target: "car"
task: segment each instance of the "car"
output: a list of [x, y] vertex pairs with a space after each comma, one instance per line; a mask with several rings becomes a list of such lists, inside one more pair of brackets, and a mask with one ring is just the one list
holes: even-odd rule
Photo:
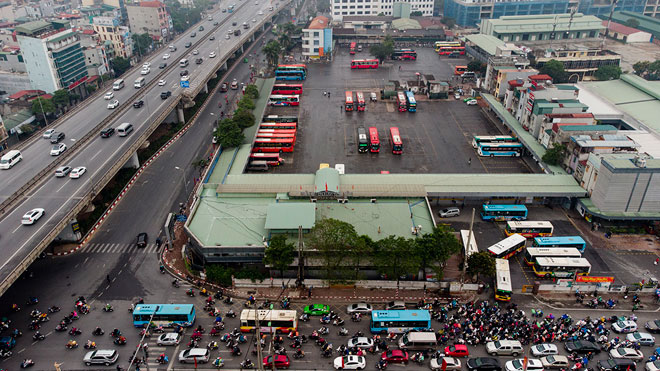
[[77, 167], [73, 169], [72, 169], [70, 175], [69, 173], [69, 177], [73, 179], [77, 179], [81, 177], [86, 171], [86, 167]]
[[199, 29], [197, 30], [201, 31], [199, 32], [204, 31], [204, 27], [203, 26], [199, 26]]
[[195, 48], [192, 52], [193, 55], [198, 55], [199, 53], [200, 52], [196, 49]]
[[157, 345], [164, 346], [173, 345], [177, 345], [179, 344], [181, 340], [181, 336], [179, 333], [175, 332], [171, 332], [169, 333], [164, 333], [159, 336], [157, 340]]
[[373, 309], [371, 305], [371, 304], [360, 302], [361, 303], [356, 303], [352, 304], [347, 307], [347, 312], [348, 314], [357, 313], [366, 314], [370, 314]]
[[230, 39], [230, 35], [228, 33], [226, 36], [225, 34], [225, 39], [229, 40]]
[[167, 67], [167, 63], [164, 62], [159, 64], [159, 69], [163, 69]]
[[644, 359], [644, 356], [641, 351], [631, 348], [621, 347], [619, 348], [613, 349], [609, 352], [609, 356], [613, 359], [629, 359], [638, 362]]
[[142, 67], [143, 69], [150, 68], [151, 64], [150, 62], [145, 62]]
[[193, 348], [184, 350], [179, 353], [179, 362], [184, 363], [207, 363], [209, 359], [210, 355], [210, 350], [203, 348]]
[[601, 371], [636, 371], [636, 365], [634, 361], [627, 359], [608, 359], [606, 360], [601, 360], [597, 362], [598, 369]]
[[387, 303], [385, 307], [385, 310], [405, 310], [406, 308], [405, 302], [401, 301], [391, 301]]
[[468, 103], [467, 102], [472, 100], [476, 100], [475, 98], [471, 97], [466, 97], [468, 98], [464, 98], [463, 101], [464, 103]]
[[476, 358], [472, 358], [468, 359], [466, 363], [468, 370], [475, 371], [501, 371], [501, 367], [498, 360], [496, 358], [488, 357], [478, 357]]
[[169, 91], [162, 91], [160, 95], [161, 99], [165, 100], [166, 99], [171, 96], [171, 92]]
[[185, 75], [187, 76], [182, 76], [181, 79], [182, 82], [187, 81], [189, 80], [189, 76]]
[[524, 371], [522, 370], [531, 371], [543, 371], [543, 367], [539, 359], [533, 359], [529, 358], [531, 359], [527, 359], [527, 365], [525, 369], [524, 363], [524, 359], [516, 359], [506, 362], [505, 367], [505, 371]]
[[631, 333], [637, 331], [637, 325], [634, 321], [628, 320], [621, 320], [612, 324], [612, 330], [618, 333]]
[[112, 101], [108, 103], [107, 108], [109, 109], [113, 109], [119, 106], [119, 101], [115, 99], [115, 100]]
[[347, 345], [348, 348], [352, 348], [355, 347], [363, 349], [365, 349], [369, 348], [373, 346], [374, 342], [372, 338], [364, 337], [354, 337], [350, 339], [349, 338]]
[[181, 71], [180, 72], [180, 76], [182, 76], [189, 75], [189, 71], [187, 70], [183, 70]]
[[56, 177], [64, 177], [71, 172], [72, 168], [69, 166], [61, 166], [56, 169], [55, 174]]
[[592, 342], [583, 340], [570, 340], [565, 343], [565, 349], [570, 353], [586, 354], [589, 353], [598, 353], [602, 350], [598, 345]]
[[161, 80], [158, 81], [158, 86], [164, 86], [166, 84], [166, 80], [161, 79]]
[[163, 55], [162, 58], [164, 60], [166, 60], [170, 58], [170, 54], [167, 53]]
[[233, 21], [232, 24], [232, 26], [237, 26], [237, 22], [235, 21]]
[[192, 44], [191, 42], [186, 42], [184, 46], [186, 47], [184, 48], [189, 48]]
[[238, 88], [238, 84], [236, 80], [233, 80], [231, 84], [231, 89], [233, 90], [237, 90]]
[[107, 100], [109, 100], [113, 98], [114, 97], [114, 93], [111, 91], [107, 92], [104, 96], [104, 99]]
[[389, 350], [381, 354], [381, 359], [384, 360], [389, 363], [403, 363], [407, 364], [409, 359], [407, 351], [403, 351], [398, 349], [392, 349], [394, 350]]
[[140, 108], [144, 105], [144, 101], [142, 100], [138, 100], [133, 103], [133, 107], [136, 108]]
[[567, 357], [562, 355], [549, 355], [541, 358], [540, 359], [544, 369], [567, 369], [571, 366]]
[[531, 347], [531, 352], [533, 356], [541, 356], [554, 355], [558, 354], [558, 349], [556, 345], [552, 344], [545, 343], [543, 344], [538, 344]]
[[263, 15], [263, 11], [260, 10], [258, 13], [258, 15]]
[[213, 23], [214, 26], [218, 26], [219, 24], [220, 23], [216, 21], [214, 22]]
[[461, 370], [461, 362], [459, 359], [452, 357], [439, 357], [437, 358], [431, 358], [430, 365], [429, 365], [431, 370]]
[[50, 143], [54, 144], [58, 143], [65, 138], [65, 134], [62, 132], [54, 132], [53, 134], [52, 132], [50, 139]]
[[228, 84], [226, 83], [222, 83], [221, 88], [220, 86], [220, 91], [223, 92], [227, 92], [228, 90]]
[[43, 208], [36, 208], [31, 210], [24, 214], [20, 222], [24, 225], [31, 225], [35, 223], [37, 221], [44, 215], [45, 211]]
[[640, 332], [633, 332], [635, 333], [630, 333], [626, 335], [626, 340], [633, 342], [638, 343], [643, 346], [654, 346], [655, 344], [655, 340], [654, 336], [648, 333]]
[[216, 57], [216, 53], [214, 52], [212, 52], [209, 54], [209, 58], [214, 58]]
[[203, 63], [203, 58], [197, 58], [195, 61], [196, 65], [197, 63], [198, 65]]
[[366, 361], [365, 357], [361, 356], [351, 355], [347, 355], [349, 356], [338, 357], [334, 359], [333, 365], [336, 370], [363, 370], [366, 366]]
[[143, 68], [141, 71], [141, 75], [146, 75], [150, 73], [150, 68]]
[[[227, 34], [229, 35], [233, 34], [233, 30], [231, 29], [229, 29]], [[235, 27], [235, 24], [234, 25]]]
[[442, 218], [460, 216], [460, 209], [455, 207], [448, 207], [450, 208], [445, 208], [438, 211], [438, 216]]
[[463, 344], [454, 344], [456, 345], [452, 345], [445, 347], [444, 351], [445, 355], [449, 356], [458, 357], [465, 357], [469, 356], [469, 352], [467, 346]]
[[118, 352], [115, 350], [102, 350], [98, 349], [93, 351], [87, 352], [83, 358], [83, 362], [88, 366], [90, 366], [93, 364], [102, 364], [106, 366], [113, 364], [117, 361], [118, 357]]
[[660, 360], [655, 360], [657, 361], [647, 362], [645, 365], [645, 370], [648, 371], [660, 371]]
[[467, 102], [466, 101], [466, 105], [470, 106], [479, 104], [477, 102], [477, 100], [471, 100]]
[[656, 319], [656, 320], [649, 321], [645, 323], [645, 328], [651, 333], [660, 333], [660, 320]]
[[43, 133], [42, 138], [46, 139], [50, 139], [52, 135], [55, 131], [55, 129], [48, 129]]
[[290, 366], [290, 361], [288, 356], [280, 354], [275, 356], [270, 355], [263, 358], [263, 367], [269, 369], [273, 368], [280, 369], [288, 369]]
[[459, 100], [461, 99], [461, 95], [459, 93], [455, 93], [454, 96], [455, 100]]
[[100, 134], [101, 137], [104, 138], [108, 138], [114, 134], [115, 130], [114, 128], [110, 127], [107, 128], [102, 130]]
[[136, 238], [136, 246], [140, 248], [143, 248], [147, 246], [148, 240], [148, 235], [146, 232], [142, 232], [138, 234]]
[[304, 313], [308, 314], [309, 315], [320, 315], [329, 314], [330, 310], [329, 305], [323, 304], [310, 304], [312, 305], [308, 305], [303, 308]]
[[256, 19], [252, 19], [252, 22], [255, 23], [256, 23]]
[[196, 37], [196, 32], [192, 32], [190, 35], [191, 39], [192, 38]]
[[215, 41], [215, 36], [213, 35], [212, 34], [209, 38], [209, 40], [213, 41], [214, 39]]
[[67, 147], [64, 143], [60, 143], [53, 146], [50, 151], [50, 155], [53, 156], [58, 156], [67, 149]]
[[[226, 8], [222, 8], [222, 13], [226, 13], [227, 9], [226, 11]], [[214, 25], [216, 25], [215, 23]]]

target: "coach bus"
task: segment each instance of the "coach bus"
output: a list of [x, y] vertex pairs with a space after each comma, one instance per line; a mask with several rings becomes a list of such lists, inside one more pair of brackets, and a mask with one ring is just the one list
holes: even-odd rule
[[270, 95], [268, 103], [269, 106], [299, 106], [299, 95]]
[[350, 55], [355, 55], [356, 53], [356, 42], [351, 42], [349, 47], [349, 51]]
[[554, 278], [572, 278], [576, 275], [588, 275], [592, 267], [586, 258], [558, 258], [538, 257], [532, 269], [537, 277]]
[[345, 94], [345, 111], [348, 112], [353, 111], [354, 107], [354, 103], [352, 91], [346, 91]]
[[280, 130], [281, 129], [296, 130], [297, 128], [297, 123], [295, 122], [262, 122], [259, 127], [259, 130], [270, 129]]
[[552, 236], [553, 230], [553, 225], [548, 221], [508, 221], [505, 229], [505, 233], [509, 236], [513, 234], [519, 234], [527, 238], [541, 237], [545, 237]]
[[416, 112], [416, 101], [414, 95], [411, 91], [406, 91], [405, 93], [406, 97], [407, 109], [409, 112]]
[[482, 220], [500, 221], [509, 220], [523, 220], [527, 219], [528, 210], [525, 205], [510, 204], [496, 205], [487, 204], [483, 204], [482, 207], [481, 216]]
[[362, 92], [356, 92], [357, 107], [357, 111], [360, 112], [364, 112], [366, 107], [365, 102], [364, 96]]
[[496, 259], [496, 272], [495, 293], [494, 295], [496, 300], [501, 301], [510, 301], [512, 294], [512, 287], [510, 275], [509, 264], [508, 260], [502, 259]]
[[459, 75], [459, 76], [468, 71], [467, 68], [467, 66], [461, 65], [459, 66], [455, 66], [454, 71], [454, 75]]
[[521, 143], [480, 143], [478, 147], [478, 155], [484, 157], [496, 157], [494, 156], [503, 157], [520, 157], [522, 152], [523, 147]]
[[256, 137], [258, 138], [262, 138], [283, 139], [293, 139], [295, 145], [296, 136], [292, 133], [276, 133], [278, 132], [272, 133], [266, 133], [259, 131], [258, 130]]
[[366, 69], [370, 68], [375, 69], [379, 67], [379, 63], [378, 59], [367, 59], [365, 60], [352, 60], [351, 64], [351, 68], [354, 69]]
[[298, 117], [294, 116], [286, 116], [270, 115], [265, 117], [264, 116], [263, 122], [285, 123], [297, 123], [298, 121]]
[[434, 45], [436, 53], [437, 52], [439, 52], [442, 47], [462, 46], [462, 43], [459, 41], [436, 41]]
[[296, 130], [290, 129], [259, 129], [256, 134], [265, 134], [286, 135], [291, 135], [295, 137], [296, 133]]
[[497, 243], [493, 245], [488, 248], [488, 252], [492, 254], [492, 256], [496, 258], [507, 259], [521, 251], [525, 248], [526, 238], [518, 234], [514, 234]]
[[584, 253], [586, 246], [586, 242], [582, 237], [578, 236], [557, 236], [553, 237], [535, 237], [533, 243], [533, 247], [556, 248], [560, 247], [563, 248], [575, 248], [582, 253]]
[[425, 331], [431, 329], [431, 320], [429, 310], [375, 310], [371, 312], [370, 327], [372, 333], [404, 333], [410, 331]]
[[149, 325], [168, 327], [172, 327], [178, 325], [188, 327], [192, 326], [195, 321], [196, 315], [194, 305], [190, 304], [137, 304], [132, 312], [133, 320], [133, 325], [138, 328], [143, 328]]
[[465, 55], [465, 47], [463, 46], [445, 46], [447, 47], [442, 47], [437, 51], [439, 55]]
[[361, 153], [367, 153], [369, 150], [369, 140], [368, 138], [366, 129], [361, 126], [357, 128], [358, 140], [358, 152]]
[[406, 96], [404, 92], [400, 91], [401, 92], [397, 92], [397, 101], [398, 111], [401, 112], [405, 112], [408, 110]]
[[275, 71], [275, 76], [276, 80], [304, 80], [307, 78], [306, 77], [305, 73], [301, 70], [279, 70], [279, 69]]
[[278, 65], [277, 70], [301, 70], [306, 76], [307, 72], [307, 68], [305, 64], [282, 64]]
[[417, 56], [417, 54], [415, 50], [409, 49], [398, 49], [393, 51], [393, 53], [391, 57], [393, 60], [416, 60]]
[[560, 258], [581, 258], [582, 256], [578, 249], [574, 248], [546, 248], [530, 247], [525, 249], [524, 260], [527, 265], [532, 266], [537, 258], [541, 257]]
[[277, 166], [286, 162], [285, 161], [278, 153], [251, 153], [249, 157], [252, 162], [252, 160], [257, 161], [265, 161], [267, 162], [269, 166]]
[[271, 94], [276, 95], [301, 95], [303, 91], [303, 84], [275, 84], [272, 89]]
[[472, 144], [473, 148], [477, 149], [480, 143], [516, 143], [519, 141], [515, 137], [507, 135], [498, 135], [494, 136], [473, 136]]
[[296, 332], [298, 324], [297, 312], [294, 310], [281, 310], [259, 309], [246, 309], [241, 311], [240, 320], [240, 332], [255, 332], [257, 325], [257, 318], [259, 325], [259, 331], [263, 333], [283, 333]]
[[389, 131], [390, 135], [390, 140], [392, 144], [392, 153], [395, 154], [402, 154], [403, 150], [403, 145], [401, 137], [399, 133], [399, 129], [396, 127], [390, 127]]
[[370, 152], [373, 153], [377, 153], [379, 152], [380, 144], [379, 138], [378, 131], [376, 127], [369, 127], [368, 132], [369, 130], [369, 144]]
[[294, 138], [279, 139], [267, 138], [256, 138], [254, 142], [253, 152], [293, 152], [295, 142]]

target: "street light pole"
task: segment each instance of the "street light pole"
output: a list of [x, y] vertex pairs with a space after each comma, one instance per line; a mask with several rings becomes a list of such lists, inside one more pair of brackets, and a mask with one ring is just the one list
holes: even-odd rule
[[177, 170], [180, 170], [182, 173], [182, 180], [185, 188], [186, 196], [186, 201], [187, 201], [189, 196], [186, 179], [185, 170], [177, 166], [175, 166], [176, 171]]

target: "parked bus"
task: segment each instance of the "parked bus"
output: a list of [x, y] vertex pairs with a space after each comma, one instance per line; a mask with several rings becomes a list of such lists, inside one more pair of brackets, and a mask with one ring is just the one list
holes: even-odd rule
[[349, 51], [350, 55], [355, 55], [356, 53], [356, 42], [351, 42], [350, 44]]
[[406, 97], [407, 109], [409, 112], [416, 112], [416, 101], [414, 95], [411, 91], [406, 91], [405, 93]]
[[297, 128], [297, 123], [295, 122], [262, 122], [260, 125], [259, 130], [268, 129], [283, 129], [296, 130]]
[[277, 70], [283, 70], [281, 71], [288, 70], [299, 70], [303, 71], [306, 76], [307, 72], [307, 68], [305, 64], [282, 64], [278, 65]]
[[409, 49], [398, 49], [393, 51], [393, 53], [391, 57], [393, 60], [416, 60], [417, 56], [417, 54], [415, 50]]
[[375, 310], [371, 312], [370, 329], [371, 333], [404, 333], [410, 331], [423, 331], [431, 329], [431, 318], [428, 310]]
[[292, 138], [294, 141], [294, 145], [295, 143], [296, 135], [293, 133], [278, 133], [280, 132], [271, 133], [258, 131], [256, 137], [259, 138], [268, 138], [281, 139], [285, 139]]
[[[249, 157], [251, 161], [252, 160], [261, 161], [266, 161], [270, 164], [268, 165], [271, 166], [277, 166], [286, 162], [285, 161], [278, 153], [251, 153]], [[271, 165], [270, 163], [274, 163], [274, 165]]]
[[379, 138], [378, 131], [376, 127], [369, 127], [369, 144], [370, 152], [373, 153], [377, 153], [379, 152], [380, 144]]
[[365, 103], [364, 96], [362, 92], [356, 92], [357, 106], [357, 111], [360, 112], [364, 112], [365, 110]]
[[514, 234], [495, 244], [489, 247], [488, 250], [495, 258], [507, 259], [519, 252], [525, 247], [526, 238], [518, 234]]
[[299, 95], [270, 95], [268, 103], [269, 106], [299, 106]]
[[586, 247], [586, 243], [582, 237], [578, 236], [562, 236], [558, 237], [557, 236], [553, 237], [535, 237], [533, 241], [533, 247], [556, 248], [576, 248], [580, 253], [584, 253]]
[[495, 293], [495, 299], [499, 301], [510, 301], [512, 294], [512, 287], [510, 275], [509, 264], [508, 260], [502, 259], [496, 259], [496, 270]]
[[591, 268], [591, 266], [587, 259], [583, 258], [558, 258], [538, 257], [533, 267], [534, 272], [538, 277], [553, 278], [572, 278], [576, 275], [589, 275]]
[[369, 148], [369, 140], [367, 134], [367, 132], [365, 128], [361, 126], [357, 128], [358, 138], [358, 152], [360, 153], [364, 153], [368, 152]]
[[532, 266], [536, 260], [536, 258], [542, 257], [559, 258], [581, 258], [582, 256], [578, 249], [574, 248], [555, 248], [557, 247], [546, 248], [530, 247], [526, 249], [524, 256], [524, 260], [527, 265]]
[[283, 333], [296, 332], [298, 324], [297, 312], [294, 310], [246, 309], [241, 311], [240, 320], [240, 332], [254, 332], [256, 328], [258, 318], [260, 332], [265, 333]]
[[407, 103], [406, 96], [404, 92], [400, 91], [401, 92], [397, 92], [397, 101], [398, 111], [401, 112], [406, 112], [408, 108], [407, 107]]
[[526, 220], [527, 218], [528, 211], [525, 205], [510, 204], [499, 205], [483, 204], [482, 207], [481, 216], [482, 220], [502, 221], [507, 220]]
[[512, 157], [520, 157], [522, 152], [523, 147], [521, 143], [481, 143], [478, 147], [478, 155], [484, 157], [493, 157], [497, 156], [499, 157], [503, 156]]
[[472, 144], [473, 148], [477, 149], [480, 143], [517, 143], [518, 139], [512, 136], [506, 135], [498, 135], [494, 136], [473, 136]]
[[389, 131], [390, 133], [390, 140], [392, 144], [392, 153], [395, 154], [402, 154], [403, 150], [403, 145], [401, 137], [399, 133], [399, 129], [396, 127], [390, 127]]
[[465, 55], [465, 47], [463, 46], [445, 46], [447, 47], [442, 47], [437, 51], [439, 55], [448, 55], [452, 54], [459, 55]]
[[351, 64], [351, 68], [354, 69], [363, 69], [370, 68], [375, 69], [379, 67], [379, 63], [378, 59], [367, 59], [365, 60], [352, 60]]
[[275, 72], [276, 76], [276, 80], [305, 80], [306, 76], [302, 70], [276, 70]]
[[272, 89], [271, 94], [274, 95], [302, 95], [303, 89], [303, 84], [275, 84]]
[[542, 237], [552, 236], [553, 230], [553, 225], [548, 221], [508, 221], [505, 229], [505, 233], [509, 236], [513, 234], [519, 234], [527, 238]]
[[468, 67], [464, 65], [458, 66], [457, 64], [454, 69], [454, 75], [459, 75], [459, 76], [468, 71], [467, 68]]
[[293, 152], [295, 142], [294, 138], [283, 139], [263, 138], [256, 138], [254, 142], [253, 152]]
[[443, 47], [458, 46], [462, 46], [461, 42], [459, 41], [436, 41], [434, 47], [435, 45], [435, 51], [437, 52]]
[[297, 123], [298, 121], [298, 117], [294, 116], [286, 116], [270, 115], [265, 117], [264, 116], [263, 122], [285, 123]]
[[132, 312], [133, 320], [133, 325], [138, 328], [143, 328], [151, 323], [156, 326], [171, 327], [178, 325], [189, 327], [195, 322], [196, 316], [194, 305], [190, 304], [137, 304]]
[[348, 112], [353, 111], [354, 107], [353, 95], [351, 91], [346, 91], [345, 94], [345, 111]]
[[297, 130], [291, 129], [259, 129], [257, 133], [260, 134], [293, 134], [295, 137], [296, 131]]

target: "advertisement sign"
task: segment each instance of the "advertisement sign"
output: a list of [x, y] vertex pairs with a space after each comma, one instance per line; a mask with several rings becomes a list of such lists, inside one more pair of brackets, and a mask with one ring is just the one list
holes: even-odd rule
[[576, 282], [595, 283], [614, 282], [614, 277], [610, 277], [588, 276], [577, 276], [575, 280]]

